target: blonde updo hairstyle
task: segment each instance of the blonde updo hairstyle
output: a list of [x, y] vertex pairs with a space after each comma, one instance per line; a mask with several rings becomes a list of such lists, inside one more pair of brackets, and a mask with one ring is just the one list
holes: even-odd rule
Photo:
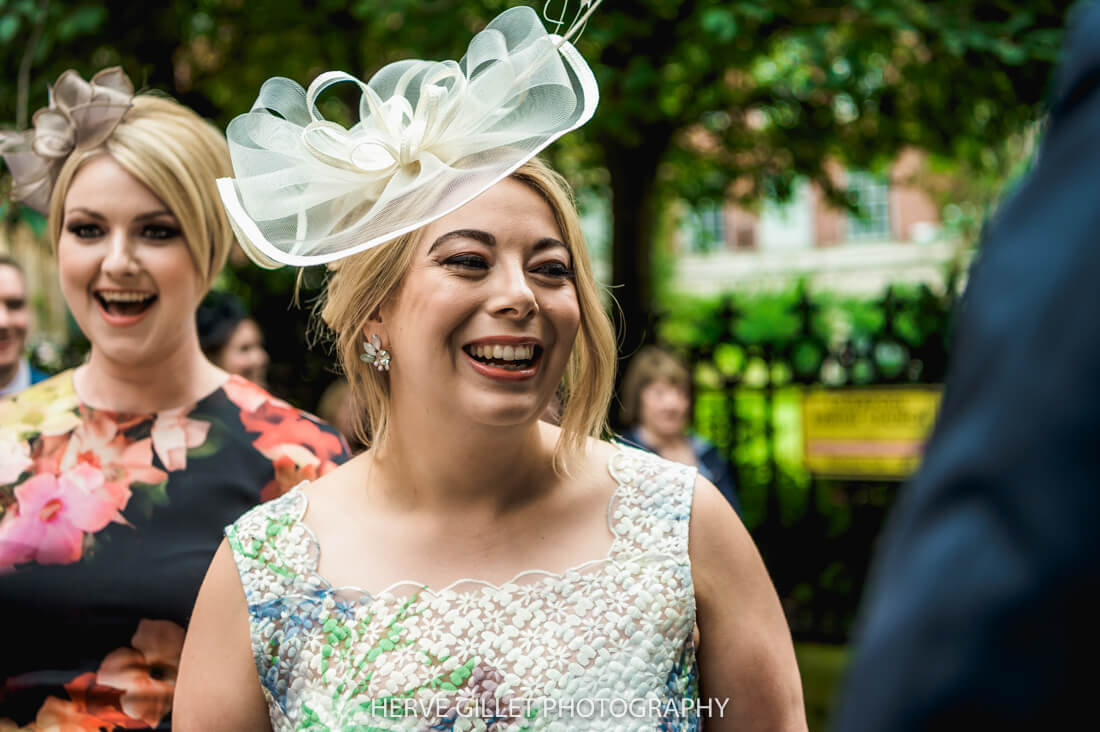
[[70, 155], [60, 170], [51, 195], [48, 230], [55, 253], [64, 222], [64, 203], [74, 178], [84, 164], [99, 155], [108, 154], [125, 170], [144, 185], [165, 204], [179, 222], [197, 272], [208, 290], [225, 263], [234, 236], [216, 188], [216, 178], [232, 176], [227, 143], [219, 131], [188, 108], [171, 99], [151, 94], [133, 96], [132, 104], [105, 142], [95, 148], [79, 149]]
[[[612, 325], [601, 300], [600, 289], [595, 280], [568, 182], [536, 157], [510, 175], [540, 194], [550, 207], [572, 257], [575, 287], [580, 311], [580, 327], [558, 391], [563, 405], [560, 436], [555, 455], [556, 466], [564, 469], [568, 455], [582, 450], [588, 437], [598, 437], [606, 427], [607, 411], [613, 389], [617, 352]], [[333, 269], [320, 310], [322, 320], [332, 332], [336, 354], [350, 384], [356, 407], [356, 437], [366, 445], [385, 441], [389, 411], [389, 377], [360, 362], [365, 329], [371, 317], [387, 299], [395, 296], [410, 266], [421, 229], [343, 260]]]

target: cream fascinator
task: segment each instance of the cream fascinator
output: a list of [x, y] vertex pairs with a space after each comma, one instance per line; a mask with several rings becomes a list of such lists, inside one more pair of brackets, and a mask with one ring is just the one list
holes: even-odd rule
[[[319, 75], [306, 90], [288, 78], [274, 77], [263, 84], [251, 111], [234, 119], [226, 129], [235, 177], [218, 180], [220, 194], [241, 244], [252, 259], [263, 267], [319, 265], [358, 253], [423, 226], [466, 203], [514, 171], [562, 135], [591, 119], [599, 98], [595, 77], [570, 42], [601, 0], [584, 0], [564, 35], [548, 34], [535, 10], [524, 6], [507, 9], [472, 39], [461, 61], [404, 60], [383, 67], [367, 83], [338, 70]], [[316, 103], [323, 90], [342, 82], [357, 84], [362, 93], [358, 121], [348, 129], [322, 117]]]
[[101, 70], [87, 82], [74, 69], [63, 72], [49, 90], [48, 105], [34, 113], [32, 129], [22, 132], [0, 132], [0, 152], [13, 177], [12, 198], [42, 213], [48, 212], [52, 190], [58, 174], [68, 157], [74, 150], [95, 148], [105, 142], [132, 105], [134, 88], [130, 80], [119, 66]]

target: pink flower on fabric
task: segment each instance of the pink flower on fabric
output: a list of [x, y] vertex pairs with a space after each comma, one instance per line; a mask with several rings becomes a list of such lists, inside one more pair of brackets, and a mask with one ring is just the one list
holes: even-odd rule
[[151, 438], [153, 446], [164, 467], [169, 471], [184, 470], [187, 463], [187, 449], [201, 446], [206, 439], [211, 423], [189, 419], [186, 415], [191, 411], [192, 407], [186, 407], [159, 413], [151, 431]]
[[131, 641], [133, 648], [120, 648], [110, 653], [103, 661], [96, 675], [96, 683], [123, 690], [120, 709], [129, 717], [143, 721], [150, 727], [156, 727], [171, 709], [174, 687], [185, 635], [184, 629], [171, 621], [142, 619]]
[[89, 416], [73, 431], [60, 463], [60, 469], [67, 470], [82, 463], [101, 468], [108, 482], [121, 484], [127, 488], [134, 482], [156, 485], [166, 480], [168, 474], [153, 466], [153, 454], [151, 437], [131, 442], [120, 430], [118, 423], [108, 414], [96, 413]]
[[289, 404], [273, 396], [260, 387], [242, 377], [235, 375], [230, 375], [223, 387], [227, 397], [243, 411], [248, 412], [256, 411], [266, 403], [285, 408], [290, 408]]
[[59, 564], [75, 562], [81, 558], [84, 534], [98, 532], [113, 520], [121, 520], [120, 512], [129, 500], [130, 490], [106, 484], [102, 472], [88, 465], [80, 465], [59, 477], [47, 474], [37, 475], [15, 488], [17, 506], [0, 525], [0, 570], [10, 569], [16, 562], [35, 561], [44, 564]]
[[70, 434], [63, 435], [41, 436], [35, 446], [33, 455], [34, 465], [32, 472], [36, 474], [45, 473], [59, 474], [62, 472], [61, 463], [70, 441]]

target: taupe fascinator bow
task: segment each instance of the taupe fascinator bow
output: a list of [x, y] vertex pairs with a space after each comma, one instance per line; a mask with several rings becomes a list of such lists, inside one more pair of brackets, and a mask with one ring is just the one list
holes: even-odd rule
[[106, 140], [132, 105], [134, 86], [121, 67], [112, 67], [101, 71], [86, 82], [74, 69], [63, 72], [50, 89], [48, 106], [40, 109], [34, 114], [31, 129], [24, 132], [0, 131], [0, 154], [11, 171], [14, 182], [10, 197], [42, 213], [47, 213], [53, 186], [64, 162], [74, 150], [94, 148]]

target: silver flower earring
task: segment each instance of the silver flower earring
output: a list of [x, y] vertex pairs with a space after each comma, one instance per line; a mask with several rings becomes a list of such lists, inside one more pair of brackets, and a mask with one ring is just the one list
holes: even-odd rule
[[365, 363], [374, 365], [378, 371], [388, 371], [390, 367], [390, 353], [382, 347], [381, 341], [377, 334], [372, 334], [369, 341], [365, 341], [363, 345], [364, 353], [360, 355], [360, 359]]

